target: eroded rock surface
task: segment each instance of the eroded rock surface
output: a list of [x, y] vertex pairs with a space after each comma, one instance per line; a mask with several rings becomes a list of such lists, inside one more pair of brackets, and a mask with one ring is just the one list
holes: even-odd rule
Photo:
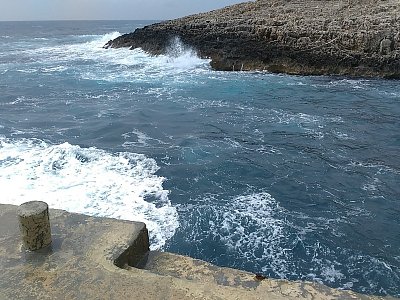
[[283, 300], [314, 299], [393, 299], [359, 294], [354, 292], [335, 289], [316, 283], [297, 281], [280, 280], [264, 278], [248, 272], [215, 266], [203, 261], [184, 256], [164, 252], [148, 253], [145, 264], [142, 269], [136, 268], [137, 263], [143, 259], [149, 249], [149, 241], [146, 227], [144, 223], [94, 217], [52, 209], [49, 211], [53, 243], [49, 247], [35, 251], [26, 251], [22, 246], [17, 219], [17, 206], [0, 204], [0, 271], [0, 299], [106, 299], [171, 300], [244, 299], [248, 300], [269, 299]]
[[323, 0], [319, 1], [257, 0], [227, 7], [222, 9], [147, 26], [108, 42], [105, 47], [117, 48], [121, 47], [140, 48], [154, 55], [164, 53], [173, 37], [179, 37], [183, 43], [195, 48], [201, 57], [209, 57], [213, 68], [217, 70], [263, 70], [293, 74], [330, 74], [360, 76], [376, 76], [392, 78], [400, 78], [400, 2], [396, 0], [377, 1], [365, 0]]

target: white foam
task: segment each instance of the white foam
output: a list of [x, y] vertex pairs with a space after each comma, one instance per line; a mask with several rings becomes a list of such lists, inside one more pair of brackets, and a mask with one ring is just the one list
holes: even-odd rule
[[208, 60], [200, 59], [194, 49], [183, 44], [179, 37], [174, 37], [171, 41], [169, 46], [168, 46], [166, 55], [163, 58], [175, 68], [186, 70], [194, 67], [195, 68], [203, 65], [205, 61], [208, 62]]
[[344, 278], [344, 274], [337, 270], [336, 270], [334, 265], [326, 266], [324, 266], [321, 271], [321, 275], [325, 281], [326, 282], [330, 282], [332, 283], [336, 281]]
[[31, 68], [27, 68], [29, 69], [18, 69], [17, 72], [25, 73], [29, 73], [28, 74], [37, 72], [37, 69]]
[[329, 88], [332, 87], [337, 88], [335, 87], [344, 88], [348, 88], [356, 90], [364, 90], [370, 88], [370, 81], [366, 79], [362, 79], [358, 80], [354, 79], [341, 79], [339, 80], [335, 79], [328, 82], [314, 84], [311, 86], [320, 88], [321, 87], [325, 87]]
[[362, 186], [362, 190], [369, 192], [374, 192], [378, 191], [378, 186], [380, 182], [379, 179], [375, 178], [374, 177], [373, 183], [366, 183]]
[[341, 132], [336, 130], [333, 130], [331, 131], [332, 135], [341, 140], [350, 140], [354, 139], [354, 137], [346, 133]]
[[156, 144], [160, 144], [165, 145], [165, 143], [159, 139], [155, 139], [138, 130], [135, 129], [131, 131], [121, 135], [126, 141], [121, 145], [125, 148], [131, 148], [137, 146], [149, 146], [150, 141], [151, 142], [155, 142]]
[[112, 49], [104, 49], [103, 46], [110, 40], [114, 39], [120, 35], [119, 31], [103, 35], [95, 36], [86, 36], [84, 40], [79, 43], [51, 46], [47, 46], [34, 49], [23, 50], [22, 54], [28, 56], [37, 61], [51, 65], [47, 68], [51, 71], [58, 71], [62, 68], [67, 68], [71, 65], [71, 61], [87, 63], [87, 61], [95, 61], [96, 65], [78, 68], [74, 71], [82, 78], [92, 80], [101, 80], [113, 82], [154, 82], [155, 79], [165, 80], [166, 76], [175, 83], [196, 82], [196, 79], [192, 79], [189, 73], [193, 73], [210, 71], [209, 60], [199, 58], [194, 50], [183, 45], [179, 39], [173, 39], [166, 55], [152, 56], [139, 49], [129, 50], [128, 48]]
[[286, 240], [284, 226], [286, 221], [279, 216], [285, 211], [272, 196], [265, 192], [235, 197], [229, 204], [229, 206], [224, 208], [225, 211], [222, 215], [222, 220], [221, 229], [217, 228], [211, 228], [211, 231], [220, 231], [221, 238], [230, 250], [238, 253], [249, 261], [260, 260], [268, 261], [269, 265], [263, 267], [263, 272], [270, 268], [278, 275], [283, 278], [290, 273], [287, 262], [290, 261], [291, 253], [282, 247], [282, 240]]
[[295, 81], [287, 83], [288, 86], [305, 86], [309, 85], [300, 81]]
[[356, 161], [352, 161], [347, 165], [354, 168], [356, 167], [361, 168], [366, 168], [377, 169], [376, 174], [382, 174], [387, 173], [400, 174], [400, 170], [399, 169], [390, 167], [385, 165], [381, 163], [367, 163]]
[[43, 68], [40, 70], [44, 73], [60, 72], [64, 71], [68, 69], [68, 67], [64, 66], [56, 66], [48, 68]]
[[155, 161], [140, 154], [125, 152], [113, 154], [96, 148], [84, 148], [66, 143], [57, 145], [51, 145], [39, 140], [28, 139], [10, 140], [0, 136], [0, 188], [2, 192], [2, 202], [18, 205], [26, 201], [37, 200], [44, 200], [53, 208], [64, 209], [73, 212], [145, 222], [150, 232], [152, 244], [151, 249], [160, 249], [168, 239], [172, 237], [179, 224], [176, 209], [172, 206], [168, 197], [169, 191], [162, 188], [164, 178], [154, 174], [159, 169]]
[[59, 62], [68, 62], [72, 60], [83, 59], [81, 60], [90, 59], [95, 59], [98, 54], [102, 52], [104, 44], [120, 35], [120, 32], [112, 32], [104, 35], [94, 36], [89, 41], [73, 44], [65, 44], [54, 46], [48, 46], [32, 49], [21, 51], [25, 54], [32, 57], [44, 62], [50, 62], [48, 61]]
[[44, 101], [43, 100], [38, 98], [21, 96], [19, 98], [18, 96], [15, 100], [8, 102], [4, 103], [4, 105], [16, 105], [16, 104], [20, 105], [22, 104], [28, 106], [35, 106], [39, 103]]

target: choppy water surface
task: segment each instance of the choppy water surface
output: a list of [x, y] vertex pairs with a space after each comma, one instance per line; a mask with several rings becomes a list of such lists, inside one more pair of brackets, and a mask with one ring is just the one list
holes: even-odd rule
[[139, 50], [115, 49], [106, 50], [101, 47], [110, 39], [148, 23], [133, 21], [104, 22], [0, 22], [0, 186], [3, 203], [19, 204], [32, 199], [46, 200], [51, 207], [89, 214], [145, 221], [150, 231], [153, 249], [162, 249], [189, 255], [223, 266], [235, 267], [279, 278], [315, 280], [333, 287], [347, 288], [366, 293], [400, 296], [400, 83], [391, 81], [326, 77], [299, 77], [261, 73], [227, 73], [211, 71], [207, 62], [175, 41], [168, 55], [152, 57]]

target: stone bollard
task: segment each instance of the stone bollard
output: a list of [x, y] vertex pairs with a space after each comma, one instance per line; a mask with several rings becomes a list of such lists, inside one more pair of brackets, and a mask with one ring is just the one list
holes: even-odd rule
[[48, 207], [47, 203], [40, 201], [32, 201], [21, 204], [18, 208], [17, 211], [19, 222], [20, 231], [22, 236], [23, 243], [26, 249], [34, 251], [45, 247], [51, 244], [51, 231], [50, 227]]

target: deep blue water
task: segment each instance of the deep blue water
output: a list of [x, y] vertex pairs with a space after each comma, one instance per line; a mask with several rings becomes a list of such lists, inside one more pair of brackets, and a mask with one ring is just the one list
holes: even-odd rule
[[313, 280], [332, 286], [373, 294], [400, 296], [400, 82], [374, 79], [356, 79], [333, 77], [307, 77], [253, 73], [228, 73], [212, 71], [207, 61], [200, 59], [177, 41], [171, 42], [171, 51], [167, 56], [151, 57], [139, 50], [101, 49], [108, 40], [152, 21], [76, 21], [70, 22], [0, 22], [0, 176], [1, 202], [17, 204], [34, 199], [47, 201], [51, 207], [90, 214], [145, 221], [150, 231], [152, 247], [188, 255], [220, 265], [238, 268], [278, 278]]

